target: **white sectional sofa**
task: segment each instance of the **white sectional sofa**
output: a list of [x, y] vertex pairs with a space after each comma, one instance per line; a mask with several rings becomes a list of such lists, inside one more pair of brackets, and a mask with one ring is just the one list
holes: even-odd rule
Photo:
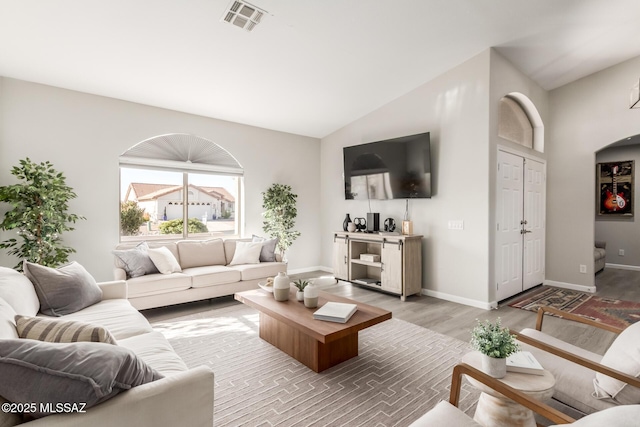
[[[114, 280], [125, 280], [128, 286], [128, 299], [136, 309], [146, 309], [230, 295], [242, 291], [258, 288], [258, 283], [276, 275], [280, 272], [286, 272], [287, 266], [276, 254], [273, 261], [264, 261], [233, 265], [237, 242], [249, 243], [252, 239], [212, 239], [210, 240], [183, 240], [175, 242], [146, 242], [149, 248], [167, 247], [180, 265], [181, 271], [168, 274], [147, 274], [137, 277], [129, 277], [121, 259], [115, 256]], [[116, 246], [116, 251], [135, 249], [138, 243], [123, 243]]]
[[[183, 425], [209, 427], [213, 426], [214, 388], [214, 375], [212, 370], [205, 366], [189, 369], [161, 333], [155, 332], [146, 319], [127, 300], [127, 284], [123, 281], [97, 283], [102, 291], [102, 300], [78, 311], [55, 319], [74, 320], [103, 326], [115, 337], [118, 346], [131, 350], [140, 359], [164, 377], [132, 388], [90, 408], [84, 413], [61, 413], [47, 416], [26, 422], [20, 425], [57, 427], [73, 427], [78, 426], [105, 427], [134, 425], [138, 427], [178, 426]], [[0, 339], [24, 342], [37, 342], [19, 338], [15, 321], [16, 314], [41, 318], [52, 318], [38, 313], [40, 302], [32, 284], [26, 276], [11, 269], [0, 266]], [[0, 410], [0, 426], [16, 426], [16, 415]], [[108, 344], [96, 343], [101, 346], [112, 346]], [[7, 402], [0, 397], [0, 402]]]

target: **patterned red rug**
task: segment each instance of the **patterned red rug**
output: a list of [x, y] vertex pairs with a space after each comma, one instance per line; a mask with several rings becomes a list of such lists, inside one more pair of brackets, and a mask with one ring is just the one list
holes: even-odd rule
[[595, 295], [578, 291], [545, 286], [509, 304], [509, 306], [537, 312], [539, 306], [548, 306], [592, 319], [599, 322], [617, 327], [624, 328], [640, 320], [640, 303], [594, 296]]

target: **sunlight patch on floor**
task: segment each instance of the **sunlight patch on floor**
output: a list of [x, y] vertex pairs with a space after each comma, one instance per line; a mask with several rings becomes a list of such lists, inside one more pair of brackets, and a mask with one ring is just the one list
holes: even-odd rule
[[154, 329], [162, 333], [167, 339], [178, 338], [198, 337], [230, 332], [239, 333], [243, 333], [249, 335], [255, 335], [258, 333], [248, 323], [255, 325], [259, 325], [259, 316], [256, 312], [255, 314], [246, 315], [239, 318], [229, 317], [194, 319], [190, 319], [168, 322], [161, 322], [153, 325]]

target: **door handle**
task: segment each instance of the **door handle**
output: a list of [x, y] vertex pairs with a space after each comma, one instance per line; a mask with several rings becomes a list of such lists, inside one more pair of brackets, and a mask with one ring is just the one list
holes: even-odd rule
[[521, 234], [525, 234], [530, 233], [533, 231], [531, 230], [522, 229], [520, 232]]

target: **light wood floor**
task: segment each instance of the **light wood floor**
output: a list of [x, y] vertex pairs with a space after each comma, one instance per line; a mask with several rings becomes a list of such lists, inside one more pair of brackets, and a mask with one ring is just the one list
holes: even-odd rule
[[[526, 327], [535, 327], [535, 313], [507, 306], [508, 301], [503, 302], [498, 309], [489, 311], [425, 296], [410, 296], [404, 303], [398, 297], [366, 289], [343, 282], [338, 283], [324, 290], [392, 311], [394, 317], [464, 341], [470, 340], [470, 330], [475, 324], [476, 319], [480, 320], [501, 318], [503, 325], [515, 330], [520, 330]], [[602, 355], [614, 338], [613, 334], [553, 317], [546, 316], [543, 330], [561, 339]], [[607, 268], [596, 276], [597, 295], [612, 298], [634, 301], [640, 301], [640, 272]], [[204, 301], [141, 311], [151, 322], [165, 320], [184, 315], [241, 304], [231, 296]], [[318, 271], [296, 275], [291, 275], [292, 279], [318, 277], [328, 273]]]

